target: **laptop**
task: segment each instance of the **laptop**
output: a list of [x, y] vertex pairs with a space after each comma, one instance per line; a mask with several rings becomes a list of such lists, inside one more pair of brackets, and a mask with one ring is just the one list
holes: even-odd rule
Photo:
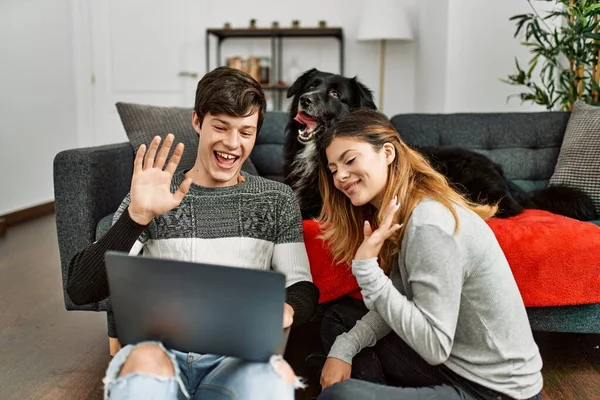
[[285, 299], [285, 275], [279, 272], [180, 261], [141, 256], [131, 256], [125, 253], [109, 251], [105, 257], [111, 301], [119, 339], [122, 344], [134, 344], [144, 341], [161, 341], [167, 348], [185, 352], [231, 356], [249, 361], [266, 362], [273, 355], [283, 355], [290, 329], [283, 329], [283, 306]]

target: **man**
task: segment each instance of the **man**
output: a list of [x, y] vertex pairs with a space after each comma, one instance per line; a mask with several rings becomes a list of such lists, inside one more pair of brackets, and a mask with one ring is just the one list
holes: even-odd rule
[[[299, 207], [290, 188], [283, 184], [241, 172], [241, 167], [250, 154], [264, 118], [266, 105], [263, 91], [258, 83], [247, 74], [230, 68], [217, 68], [203, 77], [198, 84], [192, 123], [200, 138], [195, 165], [190, 170], [175, 173], [183, 151], [183, 144], [178, 144], [167, 163], [168, 154], [175, 138], [169, 134], [159, 149], [160, 137], [156, 137], [147, 148], [141, 145], [136, 154], [130, 192], [115, 215], [112, 226], [105, 236], [75, 256], [71, 262], [66, 290], [74, 304], [85, 304], [101, 300], [109, 295], [104, 258], [106, 250], [125, 251], [192, 261], [278, 270], [286, 274], [287, 298], [284, 308], [284, 327], [302, 324], [314, 314], [318, 299], [318, 291], [312, 280], [302, 234], [302, 224]], [[273, 357], [270, 363], [250, 363], [224, 356], [191, 354], [166, 349], [159, 343], [143, 343], [123, 348], [110, 363], [105, 380], [105, 398], [174, 399], [178, 398], [217, 399], [293, 399], [294, 388], [301, 385], [291, 369], [280, 357]]]

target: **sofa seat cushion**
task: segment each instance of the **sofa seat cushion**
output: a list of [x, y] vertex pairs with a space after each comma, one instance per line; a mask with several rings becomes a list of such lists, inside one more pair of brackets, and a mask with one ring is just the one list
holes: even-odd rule
[[[593, 224], [572, 219], [540, 210], [527, 210], [517, 216], [507, 219], [491, 218], [488, 222], [506, 256], [526, 306], [531, 307], [558, 306], [600, 303], [600, 231], [600, 227]], [[305, 220], [304, 225], [304, 236], [314, 282], [319, 289], [321, 302], [329, 301], [344, 295], [360, 296], [356, 281], [351, 274], [349, 265], [335, 265], [326, 247], [318, 237], [319, 231], [316, 221]]]

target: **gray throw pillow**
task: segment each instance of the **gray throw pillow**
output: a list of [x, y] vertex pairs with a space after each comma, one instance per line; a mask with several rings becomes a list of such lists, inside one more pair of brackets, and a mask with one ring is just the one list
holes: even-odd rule
[[[194, 165], [196, 159], [198, 146], [198, 135], [192, 125], [192, 109], [181, 107], [164, 107], [118, 102], [116, 107], [128, 138], [135, 153], [141, 144], [148, 146], [152, 139], [157, 135], [164, 139], [169, 132], [175, 136], [175, 143], [183, 142], [184, 146], [184, 152], [177, 171], [189, 169]], [[241, 169], [256, 176], [258, 173], [249, 157]], [[169, 156], [173, 153], [174, 146]]]
[[600, 213], [600, 107], [591, 106], [579, 100], [575, 104], [569, 119], [554, 172], [549, 182], [550, 185], [562, 185], [578, 189], [589, 195], [594, 203], [597, 212]]

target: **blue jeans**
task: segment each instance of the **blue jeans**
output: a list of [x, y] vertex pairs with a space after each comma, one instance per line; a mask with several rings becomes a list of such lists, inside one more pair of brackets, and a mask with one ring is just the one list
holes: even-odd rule
[[136, 373], [118, 376], [127, 358], [136, 346], [128, 345], [118, 352], [110, 363], [104, 380], [105, 388], [105, 399], [142, 399], [146, 400], [161, 399], [231, 400], [254, 399], [292, 400], [294, 396], [294, 388], [303, 386], [298, 377], [293, 384], [286, 383], [274, 368], [274, 364], [283, 361], [281, 357], [275, 356], [267, 363], [246, 362], [236, 358], [205, 354], [184, 353], [174, 350], [167, 350], [159, 343], [155, 343], [163, 349], [172, 362], [175, 376], [170, 377]]

